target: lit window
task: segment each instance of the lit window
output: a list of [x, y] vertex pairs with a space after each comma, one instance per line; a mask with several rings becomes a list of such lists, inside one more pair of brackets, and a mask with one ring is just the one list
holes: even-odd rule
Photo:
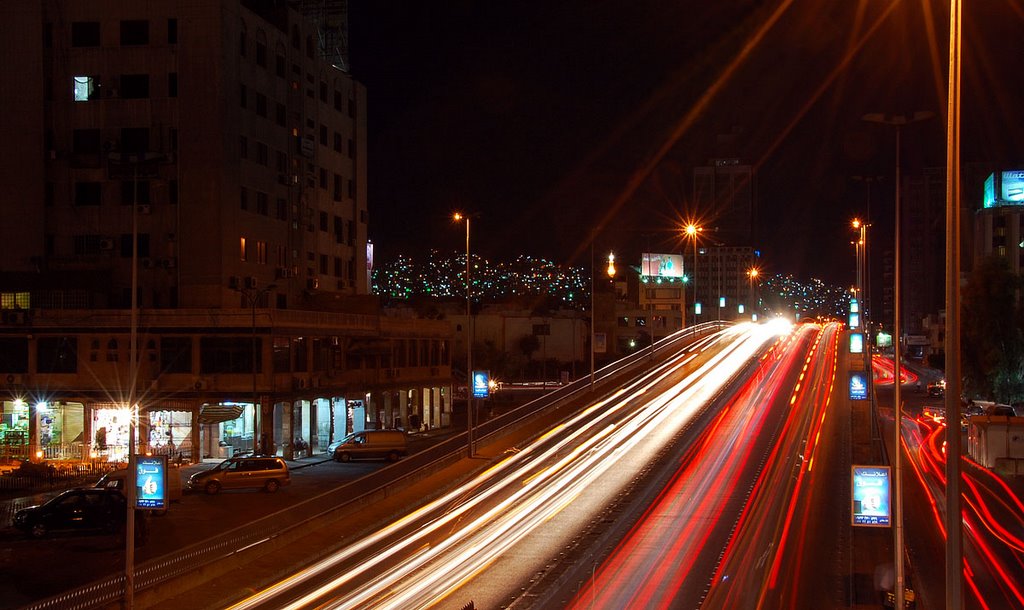
[[74, 101], [78, 102], [89, 101], [95, 99], [98, 93], [98, 79], [94, 76], [74, 76], [73, 81]]
[[241, 236], [240, 241], [240, 260], [244, 263], [247, 259], [247, 255], [246, 238]]

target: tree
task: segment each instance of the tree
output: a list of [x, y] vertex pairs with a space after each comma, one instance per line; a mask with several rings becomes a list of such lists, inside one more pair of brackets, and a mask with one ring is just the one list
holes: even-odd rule
[[962, 364], [965, 394], [1006, 403], [1018, 402], [1024, 398], [1024, 312], [1019, 301], [1021, 280], [1012, 272], [1005, 258], [993, 256], [986, 259], [972, 272], [961, 298]]

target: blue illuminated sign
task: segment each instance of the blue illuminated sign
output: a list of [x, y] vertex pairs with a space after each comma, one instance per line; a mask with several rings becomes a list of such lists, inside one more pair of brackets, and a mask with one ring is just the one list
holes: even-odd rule
[[863, 353], [863, 341], [864, 335], [861, 333], [851, 333], [849, 340], [849, 349], [850, 353], [855, 354], [859, 354]]
[[167, 508], [168, 501], [167, 492], [167, 456], [137, 456], [136, 461], [136, 507], [142, 509], [161, 510]]
[[701, 315], [702, 313], [702, 303], [698, 302], [694, 304], [695, 310], [695, 315]]
[[489, 394], [489, 371], [473, 371], [472, 378], [473, 382], [472, 393], [473, 398], [488, 398]]
[[849, 315], [849, 327], [852, 329], [860, 327], [860, 317], [859, 313], [851, 312]]
[[863, 371], [851, 371], [849, 374], [849, 400], [868, 400], [868, 386], [867, 373]]
[[891, 517], [890, 468], [886, 466], [861, 466], [853, 465], [852, 470], [852, 525], [886, 527], [890, 525]]

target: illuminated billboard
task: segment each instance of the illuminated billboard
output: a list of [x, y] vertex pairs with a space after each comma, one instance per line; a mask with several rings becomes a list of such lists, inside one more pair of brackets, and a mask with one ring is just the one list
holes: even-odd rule
[[853, 525], [880, 527], [886, 527], [890, 525], [891, 514], [890, 471], [889, 466], [861, 466], [853, 465], [852, 470], [852, 506], [851, 519]]
[[674, 278], [683, 278], [683, 267], [682, 256], [677, 254], [643, 253], [641, 263], [641, 275], [651, 277]]
[[167, 494], [167, 456], [137, 456], [136, 471], [136, 508], [142, 509], [159, 510], [166, 509], [169, 500]]
[[868, 393], [868, 384], [867, 373], [863, 371], [851, 371], [849, 374], [849, 391], [848, 395], [850, 400], [866, 400], [869, 398]]
[[863, 339], [864, 337], [862, 333], [850, 333], [849, 340], [849, 350], [851, 354], [858, 354], [863, 353]]
[[475, 370], [472, 374], [472, 398], [488, 398], [489, 394], [489, 372], [487, 371]]
[[990, 174], [984, 182], [983, 201], [983, 207], [988, 208], [1007, 205], [1024, 205], [1024, 170], [1009, 170]]

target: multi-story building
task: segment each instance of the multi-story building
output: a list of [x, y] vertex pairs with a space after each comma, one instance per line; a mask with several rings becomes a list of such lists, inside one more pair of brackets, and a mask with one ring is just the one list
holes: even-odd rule
[[338, 48], [323, 49], [321, 33], [289, 3], [260, 0], [97, 2], [12, 0], [0, 6], [0, 38], [5, 56], [0, 125], [0, 173], [6, 186], [0, 198], [0, 240], [6, 247], [0, 262], [3, 323], [0, 327], [0, 388], [5, 388], [0, 447], [30, 447], [30, 452], [100, 454], [124, 443], [125, 404], [135, 398], [143, 409], [141, 442], [158, 448], [188, 446], [195, 457], [228, 445], [240, 450], [289, 446], [298, 438], [314, 447], [355, 428], [401, 424], [414, 412], [425, 425], [442, 425], [450, 415], [450, 328], [446, 323], [404, 320], [381, 316], [367, 284], [372, 255], [367, 240], [366, 94], [362, 86], [338, 66]]

